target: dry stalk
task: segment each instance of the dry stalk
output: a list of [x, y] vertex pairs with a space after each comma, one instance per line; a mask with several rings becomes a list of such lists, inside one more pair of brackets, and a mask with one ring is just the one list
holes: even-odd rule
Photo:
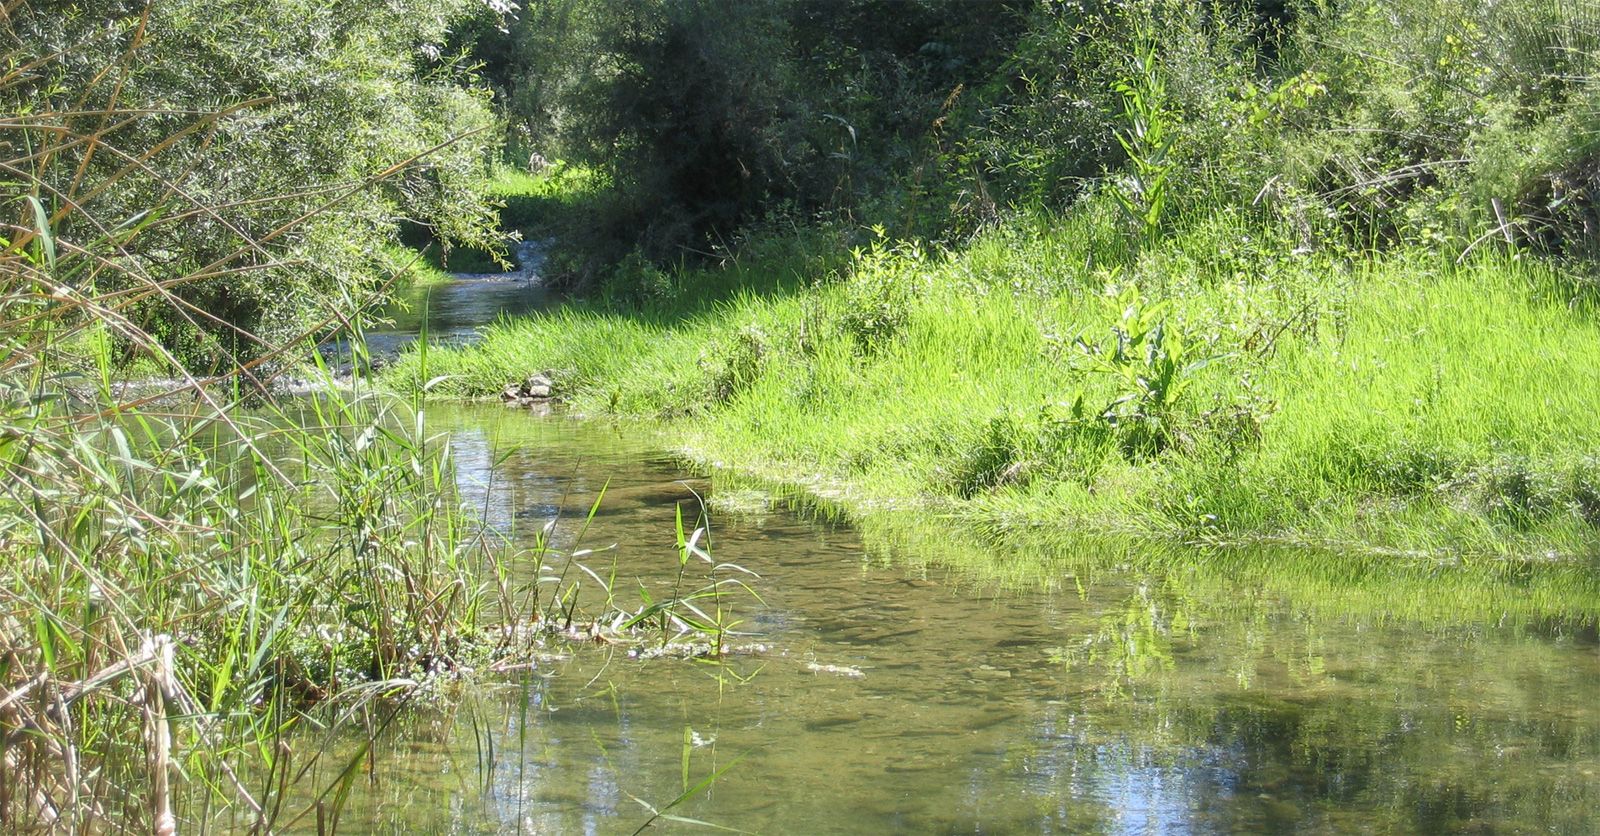
[[175, 836], [177, 829], [171, 803], [172, 741], [165, 694], [171, 688], [174, 675], [174, 650], [171, 637], [160, 635], [146, 641], [140, 653], [153, 657], [153, 666], [145, 673], [144, 696], [144, 713], [146, 732], [146, 748], [151, 786], [150, 795], [152, 830], [155, 836]]

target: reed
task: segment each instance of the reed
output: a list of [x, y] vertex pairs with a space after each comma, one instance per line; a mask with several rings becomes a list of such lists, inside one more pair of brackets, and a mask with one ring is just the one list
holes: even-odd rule
[[[24, 109], [26, 72], [0, 78], [0, 97], [27, 114], [0, 121], [0, 316], [0, 829], [74, 832], [125, 829], [163, 833], [232, 825], [263, 833], [315, 823], [320, 832], [334, 829], [357, 772], [383, 730], [410, 705], [477, 671], [505, 670], [528, 663], [532, 638], [555, 634], [644, 642], [646, 622], [667, 641], [725, 633], [732, 622], [722, 604], [729, 580], [630, 612], [618, 606], [607, 581], [583, 563], [593, 551], [558, 552], [545, 537], [520, 550], [460, 504], [448, 439], [430, 432], [423, 404], [335, 377], [311, 345], [329, 332], [349, 332], [361, 368], [360, 319], [410, 267], [398, 258], [394, 274], [330, 301], [321, 319], [284, 338], [248, 333], [183, 297], [182, 288], [238, 274], [317, 267], [297, 262], [284, 242], [322, 218], [315, 212], [257, 235], [226, 206], [193, 194], [162, 157], [195, 131], [259, 102], [186, 118], [117, 105]], [[138, 240], [197, 217], [231, 230], [238, 243], [229, 254], [175, 272]], [[231, 339], [211, 341], [212, 373], [196, 374], [151, 322], [231, 329]], [[95, 195], [132, 191], [148, 197], [132, 215], [107, 214]], [[405, 176], [421, 158], [406, 158], [366, 181], [332, 190], [329, 205], [383, 177]], [[312, 395], [286, 398], [273, 381], [289, 370], [305, 378]], [[703, 528], [680, 543], [680, 561], [702, 555]], [[604, 587], [603, 601], [579, 604], [585, 578]], [[509, 567], [526, 564], [562, 568], [519, 579]], [[353, 758], [338, 738], [365, 739]], [[718, 603], [713, 615], [695, 603], [705, 594]], [[102, 170], [91, 157], [125, 162]], [[335, 750], [337, 762], [312, 768]]]
[[[308, 400], [277, 401], [272, 378], [297, 365], [314, 338], [355, 320], [386, 283], [333, 300], [322, 319], [285, 338], [249, 333], [183, 296], [185, 287], [263, 272], [317, 269], [294, 261], [286, 242], [321, 219], [317, 211], [253, 235], [235, 205], [208, 199], [181, 177], [187, 142], [216, 124], [264, 104], [256, 100], [204, 113], [173, 113], [84, 99], [64, 110], [33, 94], [67, 55], [30, 57], [24, 50], [0, 79], [0, 180], [0, 745], [0, 829], [66, 831], [203, 829], [214, 816], [266, 832], [298, 818], [335, 816], [342, 791], [312, 792], [315, 810], [286, 809], [285, 801], [319, 755], [295, 738], [302, 727], [375, 729], [414, 693], [505, 643], [489, 629], [481, 576], [498, 559], [490, 541], [455, 501], [447, 446], [428, 436], [423, 413], [360, 387], [341, 391], [322, 367], [308, 372], [323, 394]], [[227, 231], [236, 245], [212, 260], [147, 250], [141, 241], [199, 221]], [[211, 341], [212, 373], [197, 375], [152, 323], [231, 335]], [[411, 157], [362, 182], [328, 187], [324, 207], [412, 168]], [[143, 195], [138, 209], [121, 215], [105, 195]], [[137, 60], [138, 39], [105, 70], [112, 77]], [[134, 389], [119, 382], [132, 371], [157, 381]], [[347, 787], [354, 761], [333, 782]]]

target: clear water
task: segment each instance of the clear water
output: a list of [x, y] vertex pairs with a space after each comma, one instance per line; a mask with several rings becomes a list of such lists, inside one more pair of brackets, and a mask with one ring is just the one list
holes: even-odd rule
[[[634, 429], [488, 406], [431, 409], [431, 424], [450, 431], [459, 487], [492, 525], [524, 545], [552, 517], [560, 548], [617, 546], [583, 559], [635, 607], [641, 585], [659, 598], [674, 583], [674, 511], [711, 499], [713, 553], [757, 572], [760, 599], [735, 598], [742, 643], [766, 648], [716, 665], [694, 660], [631, 658], [627, 646], [549, 646], [564, 658], [527, 658], [529, 668], [477, 681], [451, 710], [408, 710], [383, 734], [339, 817], [342, 832], [629, 833], [710, 773], [716, 782], [668, 813], [762, 833], [1600, 832], [1600, 598], [1590, 572], [1565, 585], [1525, 571], [1473, 573], [1300, 553], [1155, 553], [1125, 544], [1077, 544], [1046, 554], [983, 542], [952, 521], [908, 515], [866, 533], [783, 508], [766, 496], [723, 480], [692, 479]], [[483, 322], [546, 304], [532, 275], [469, 278], [424, 292], [375, 340], [381, 353], [416, 337], [426, 309], [430, 334], [468, 340]], [[324, 787], [346, 758], [330, 757], [301, 786]], [[603, 485], [607, 493], [582, 545], [571, 541]], [[689, 831], [693, 825], [661, 818], [655, 826]], [[288, 829], [315, 830], [309, 815]]]
[[[445, 344], [469, 343], [475, 340], [482, 326], [502, 316], [522, 315], [549, 307], [554, 301], [553, 295], [542, 285], [540, 273], [544, 258], [539, 242], [519, 242], [514, 253], [518, 269], [510, 273], [487, 274], [453, 273], [453, 281], [410, 288], [400, 293], [399, 298], [379, 312], [375, 324], [366, 330], [367, 348], [376, 357], [391, 356], [416, 340], [425, 328], [430, 340]], [[342, 356], [342, 348], [336, 343], [336, 354]]]
[[493, 524], [523, 540], [555, 514], [564, 517], [555, 537], [565, 548], [604, 483], [610, 485], [584, 545], [618, 547], [585, 559], [603, 576], [614, 566], [624, 601], [642, 584], [658, 596], [673, 583], [675, 506], [698, 507], [690, 488], [712, 497], [714, 554], [758, 573], [761, 600], [736, 599], [744, 642], [767, 647], [719, 666], [685, 659], [631, 659], [625, 647], [584, 646], [475, 687], [451, 713], [410, 712], [386, 734], [340, 817], [345, 832], [630, 833], [684, 791], [686, 785], [725, 769], [710, 788], [670, 813], [759, 833], [1600, 832], [1600, 647], [1592, 595], [1525, 608], [1500, 606], [1524, 594], [1517, 579], [1436, 607], [1434, 585], [1413, 575], [1389, 585], [1357, 573], [1276, 571], [1295, 555], [1172, 556], [1143, 562], [1137, 552], [1038, 557], [962, 543], [959, 529], [890, 549], [845, 527], [776, 508], [733, 486], [691, 479], [626, 427], [534, 416], [502, 407], [454, 408], [432, 418], [451, 429], [460, 485]]

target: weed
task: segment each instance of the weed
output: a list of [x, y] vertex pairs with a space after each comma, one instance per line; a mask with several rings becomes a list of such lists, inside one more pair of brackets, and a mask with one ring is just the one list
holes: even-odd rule
[[709, 390], [708, 395], [712, 403], [725, 403], [751, 383], [759, 374], [770, 350], [766, 334], [757, 325], [744, 325], [731, 334], [714, 340], [702, 351], [698, 363], [707, 380]]
[[1158, 239], [1168, 198], [1168, 183], [1176, 167], [1172, 154], [1176, 126], [1175, 115], [1167, 106], [1166, 81], [1158, 57], [1159, 41], [1149, 33], [1136, 26], [1131, 51], [1132, 73], [1114, 86], [1122, 101], [1121, 125], [1115, 137], [1127, 157], [1128, 170], [1119, 178], [1113, 180], [1110, 191], [1141, 244], [1149, 245]]
[[[1093, 416], [1117, 428], [1125, 454], [1137, 459], [1164, 451], [1177, 436], [1177, 405], [1194, 381], [1194, 375], [1218, 358], [1214, 356], [1195, 356], [1194, 349], [1181, 332], [1174, 329], [1166, 316], [1170, 303], [1146, 304], [1136, 285], [1130, 285], [1115, 298], [1122, 314], [1107, 343], [1092, 343], [1081, 339], [1075, 344], [1092, 361], [1091, 370], [1111, 376], [1117, 383], [1118, 395]], [[1080, 402], [1073, 407], [1075, 415], [1084, 411]]]
[[915, 245], [893, 246], [886, 245], [880, 228], [879, 237], [869, 250], [856, 250], [853, 255], [855, 264], [845, 285], [844, 310], [839, 319], [839, 327], [852, 338], [861, 351], [869, 353], [897, 335], [905, 326], [909, 311], [918, 289], [918, 271], [923, 255]]

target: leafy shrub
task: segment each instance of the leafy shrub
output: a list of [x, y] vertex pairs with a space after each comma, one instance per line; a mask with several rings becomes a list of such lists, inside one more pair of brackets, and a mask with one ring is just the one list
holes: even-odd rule
[[1448, 451], [1425, 445], [1412, 444], [1384, 452], [1371, 459], [1364, 459], [1351, 470], [1362, 476], [1372, 489], [1395, 496], [1422, 496], [1450, 486], [1461, 479], [1467, 466], [1460, 456]]
[[580, 162], [602, 173], [606, 195], [591, 202], [571, 256], [583, 270], [570, 273], [571, 282], [587, 283], [635, 248], [657, 264], [714, 253], [744, 226], [780, 215], [811, 220], [819, 215], [855, 218], [855, 210], [870, 203], [909, 223], [918, 215], [917, 188], [900, 181], [921, 158], [920, 145], [954, 91], [979, 81], [999, 62], [1026, 18], [1024, 2], [971, 3], [966, 0], [904, 0], [887, 15], [881, 0], [765, 0], [734, 4], [696, 0], [558, 0], [530, 5], [504, 31], [487, 17], [460, 31], [459, 41], [488, 63], [486, 74], [510, 117], [514, 143]]
[[840, 329], [853, 340], [860, 350], [869, 353], [885, 341], [893, 338], [902, 330], [908, 319], [910, 307], [925, 283], [920, 271], [924, 257], [916, 243], [886, 244], [880, 227], [878, 240], [868, 249], [854, 251], [851, 272], [845, 282], [844, 309], [838, 320]]
[[[1177, 406], [1193, 382], [1195, 374], [1215, 360], [1215, 356], [1202, 354], [1165, 316], [1171, 302], [1147, 304], [1135, 285], [1130, 285], [1116, 297], [1122, 311], [1119, 324], [1113, 327], [1110, 340], [1094, 344], [1080, 338], [1077, 344], [1093, 371], [1110, 376], [1116, 383], [1118, 395], [1092, 416], [1116, 428], [1125, 453], [1134, 459], [1162, 452], [1174, 441], [1177, 431]], [[1086, 414], [1081, 399], [1073, 407], [1074, 418], [1081, 418]]]
[[1004, 487], [1023, 486], [1035, 481], [1050, 481], [1089, 486], [1100, 472], [1108, 456], [1115, 455], [1118, 448], [1116, 432], [1109, 424], [1061, 414], [1057, 407], [1045, 407], [1032, 416], [1008, 413], [993, 417], [985, 424], [972, 444], [957, 451], [945, 471], [945, 478], [953, 494], [965, 499]]
[[1168, 195], [1168, 184], [1175, 167], [1172, 153], [1175, 142], [1173, 116], [1167, 109], [1166, 81], [1157, 57], [1158, 42], [1147, 31], [1135, 30], [1132, 51], [1133, 71], [1114, 87], [1122, 98], [1122, 114], [1116, 137], [1127, 159], [1127, 172], [1120, 178], [1114, 179], [1110, 191], [1140, 242], [1152, 242], [1159, 234]]

